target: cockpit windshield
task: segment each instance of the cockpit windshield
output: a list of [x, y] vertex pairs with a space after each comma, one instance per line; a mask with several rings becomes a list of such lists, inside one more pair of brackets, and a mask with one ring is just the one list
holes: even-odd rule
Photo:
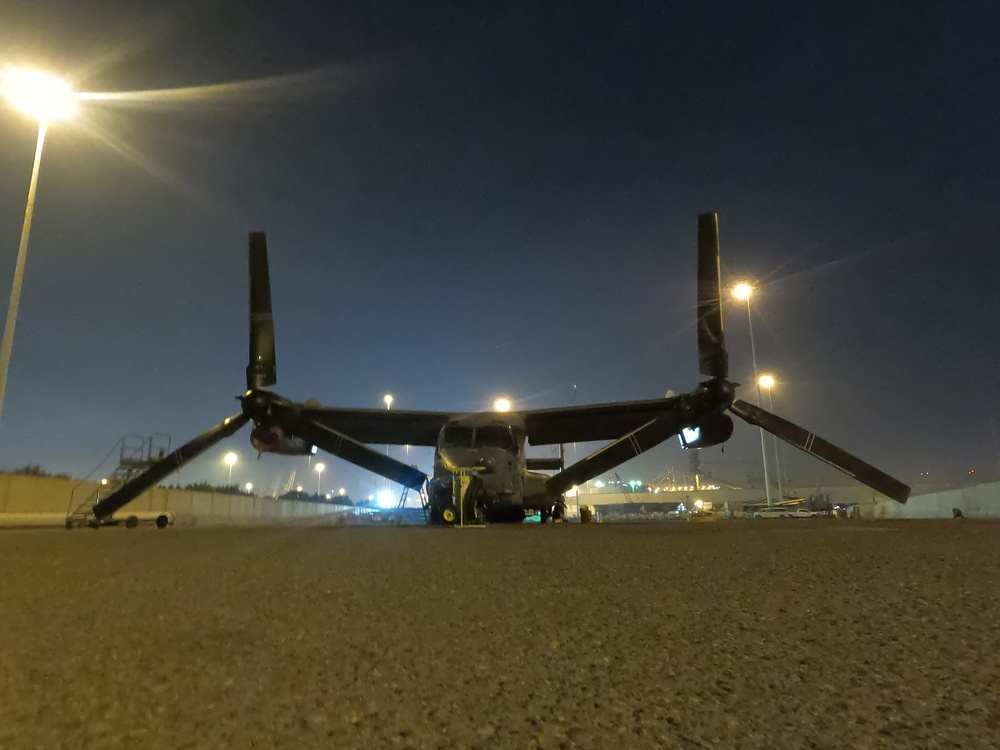
[[443, 448], [473, 448], [473, 428], [468, 426], [454, 425], [448, 425], [444, 430], [440, 445]]
[[509, 429], [505, 426], [493, 425], [477, 427], [474, 441], [477, 448], [484, 447], [498, 448], [510, 451], [516, 450], [516, 446]]
[[516, 452], [517, 446], [509, 428], [504, 425], [488, 425], [475, 427], [460, 425], [448, 425], [444, 430], [440, 444], [440, 448], [499, 448], [504, 450]]

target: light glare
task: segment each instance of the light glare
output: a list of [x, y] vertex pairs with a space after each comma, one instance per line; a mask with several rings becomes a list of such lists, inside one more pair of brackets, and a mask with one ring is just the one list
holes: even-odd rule
[[0, 92], [14, 107], [44, 123], [71, 118], [76, 110], [76, 95], [70, 83], [53, 75], [34, 70], [12, 67], [4, 70], [0, 79]]
[[734, 285], [732, 292], [733, 296], [738, 300], [744, 301], [749, 300], [753, 293], [753, 288], [751, 284], [744, 282]]

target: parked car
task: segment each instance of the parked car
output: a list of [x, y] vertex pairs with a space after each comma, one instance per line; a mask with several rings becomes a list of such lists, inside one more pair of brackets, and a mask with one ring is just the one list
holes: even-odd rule
[[753, 517], [759, 519], [785, 518], [789, 517], [790, 512], [787, 508], [774, 506], [761, 508], [755, 512]]
[[816, 514], [812, 511], [804, 508], [795, 508], [787, 511], [788, 517], [795, 518], [811, 518]]

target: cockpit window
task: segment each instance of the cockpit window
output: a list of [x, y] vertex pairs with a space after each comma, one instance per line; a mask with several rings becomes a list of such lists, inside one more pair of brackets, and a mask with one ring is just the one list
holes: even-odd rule
[[445, 427], [441, 443], [441, 447], [459, 448], [471, 448], [473, 444], [473, 431], [472, 427], [455, 425]]
[[483, 426], [477, 428], [475, 439], [476, 447], [485, 447], [500, 448], [506, 450], [513, 451], [517, 449], [509, 429], [504, 426]]

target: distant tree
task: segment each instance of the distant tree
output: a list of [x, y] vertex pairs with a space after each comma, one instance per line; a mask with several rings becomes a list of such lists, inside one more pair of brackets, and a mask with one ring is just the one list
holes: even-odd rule
[[65, 473], [54, 473], [44, 470], [41, 466], [37, 465], [26, 465], [14, 469], [8, 473], [24, 476], [44, 477], [65, 478], [69, 478], [69, 475]]
[[205, 481], [195, 483], [191, 483], [184, 486], [183, 489], [188, 491], [203, 492], [207, 492], [219, 494], [233, 494], [242, 495], [246, 493], [237, 485], [213, 485]]
[[279, 499], [283, 499], [305, 501], [309, 501], [314, 499], [310, 494], [302, 491], [291, 490], [279, 496]]

